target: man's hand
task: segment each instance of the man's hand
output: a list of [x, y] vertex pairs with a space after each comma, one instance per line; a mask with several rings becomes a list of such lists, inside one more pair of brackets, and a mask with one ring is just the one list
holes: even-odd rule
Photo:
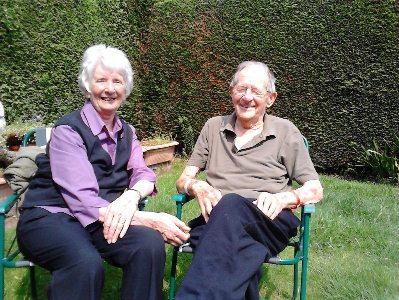
[[222, 196], [220, 191], [210, 186], [207, 182], [203, 181], [196, 180], [191, 186], [191, 188], [199, 204], [201, 211], [202, 216], [203, 216], [206, 222], [208, 222], [210, 213], [220, 200]]
[[156, 224], [157, 228], [156, 229], [161, 232], [162, 236], [166, 242], [174, 246], [178, 246], [183, 244], [190, 237], [189, 233], [190, 229], [186, 224], [177, 218], [171, 215], [164, 213], [159, 213]]
[[285, 199], [286, 198], [285, 193], [277, 194], [272, 194], [265, 192], [261, 192], [263, 193], [260, 193], [257, 199], [253, 203], [267, 216], [271, 219], [275, 219], [280, 212], [285, 208], [287, 207], [287, 203]]
[[206, 222], [208, 222], [210, 213], [220, 200], [222, 196], [220, 191], [216, 189], [204, 181], [198, 180], [196, 178], [200, 170], [199, 167], [193, 166], [186, 166], [184, 170], [179, 178], [176, 183], [176, 187], [178, 192], [193, 196], [197, 198], [201, 211], [201, 213], [204, 218]]

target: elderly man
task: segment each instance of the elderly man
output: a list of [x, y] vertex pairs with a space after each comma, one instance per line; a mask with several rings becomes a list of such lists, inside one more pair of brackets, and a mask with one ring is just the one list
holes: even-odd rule
[[[187, 165], [176, 184], [178, 191], [196, 197], [201, 211], [201, 216], [191, 221], [190, 241], [195, 249], [195, 256], [175, 298], [181, 300], [203, 299], [210, 300], [259, 299], [258, 281], [260, 276], [260, 268], [264, 260], [279, 253], [287, 246], [290, 238], [296, 234], [299, 221], [291, 209], [303, 204], [316, 203], [322, 199], [323, 192], [318, 175], [312, 163], [300, 132], [290, 121], [266, 114], [266, 109], [273, 104], [277, 96], [274, 76], [265, 63], [250, 61], [240, 63], [231, 82], [229, 90], [234, 108], [232, 115], [210, 118], [203, 128]], [[198, 173], [205, 170], [206, 181], [196, 180]], [[302, 185], [297, 189], [291, 188], [293, 180]]]

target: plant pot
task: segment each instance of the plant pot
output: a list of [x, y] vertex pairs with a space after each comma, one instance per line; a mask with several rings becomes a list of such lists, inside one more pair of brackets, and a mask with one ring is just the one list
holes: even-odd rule
[[179, 143], [175, 141], [173, 141], [168, 143], [152, 146], [142, 146], [144, 157], [145, 162], [147, 166], [152, 166], [160, 164], [165, 163], [171, 162], [173, 158], [175, 150], [175, 148]]
[[14, 151], [18, 151], [22, 142], [22, 138], [14, 134], [10, 134], [7, 139], [6, 142], [6, 144], [9, 150]]

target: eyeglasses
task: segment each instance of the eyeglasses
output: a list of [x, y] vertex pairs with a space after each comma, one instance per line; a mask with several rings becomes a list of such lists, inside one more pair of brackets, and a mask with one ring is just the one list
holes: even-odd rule
[[260, 98], [264, 96], [268, 93], [272, 93], [269, 91], [263, 92], [255, 88], [250, 88], [246, 86], [236, 86], [234, 89], [235, 93], [241, 97], [247, 94], [248, 89], [249, 90], [253, 97]]

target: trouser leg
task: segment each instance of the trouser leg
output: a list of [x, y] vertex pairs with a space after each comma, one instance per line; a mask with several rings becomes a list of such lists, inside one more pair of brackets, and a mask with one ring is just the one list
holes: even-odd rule
[[101, 298], [101, 291], [103, 284], [103, 270], [102, 265], [103, 261], [96, 248], [92, 245], [90, 236], [77, 220], [65, 214], [61, 213], [53, 214], [39, 208], [23, 211], [20, 217], [17, 232], [19, 246], [22, 252], [28, 259], [50, 271], [52, 275], [48, 291], [48, 295], [49, 299], [97, 300]]
[[261, 267], [258, 271], [249, 281], [247, 289], [245, 293], [245, 300], [259, 300], [259, 283], [262, 276], [262, 272]]
[[103, 257], [112, 265], [122, 268], [123, 272], [121, 296], [122, 300], [158, 300], [162, 299], [162, 291], [163, 275], [165, 260], [165, 248], [164, 241], [159, 232], [144, 226], [131, 226], [124, 237], [113, 244], [109, 244], [103, 239], [102, 229], [96, 231], [93, 235], [94, 242]]
[[219, 203], [212, 211], [208, 223], [202, 227], [192, 263], [175, 298], [181, 300], [203, 299], [222, 300], [226, 299], [235, 300], [241, 300], [245, 298], [245, 294], [251, 281], [256, 279], [256, 275], [261, 265], [265, 259], [280, 252], [288, 244], [288, 234], [279, 228], [248, 200], [235, 194], [224, 195]]

